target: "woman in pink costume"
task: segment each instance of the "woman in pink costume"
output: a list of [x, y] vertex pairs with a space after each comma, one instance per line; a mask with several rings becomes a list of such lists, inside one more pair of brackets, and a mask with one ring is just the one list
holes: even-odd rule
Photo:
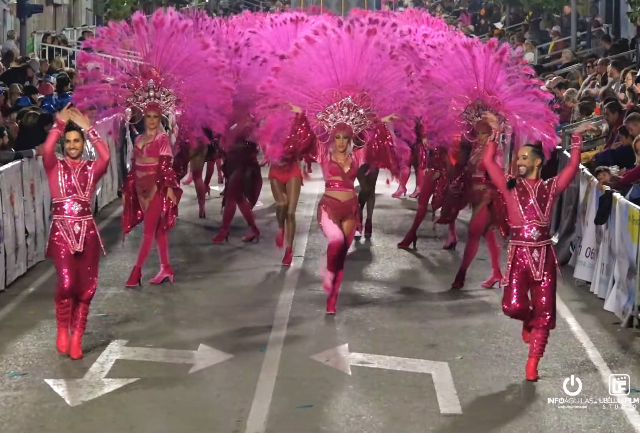
[[[384, 18], [374, 23], [361, 18], [337, 19], [334, 27], [321, 23], [308, 35], [296, 43], [288, 58], [282, 60], [260, 89], [264, 97], [261, 118], [292, 104], [300, 122], [298, 129], [306, 140], [312, 134], [318, 139], [318, 149], [314, 156], [322, 168], [325, 185], [325, 193], [318, 206], [318, 222], [329, 243], [327, 250], [327, 269], [322, 287], [328, 292], [326, 314], [335, 314], [338, 294], [343, 279], [346, 256], [359, 222], [359, 204], [354, 189], [354, 183], [359, 167], [366, 162], [373, 168], [389, 169], [397, 176], [399, 166], [409, 159], [410, 151], [406, 143], [395, 139], [387, 123], [394, 121], [394, 128], [402, 130], [404, 137], [411, 137], [418, 107], [412, 89], [412, 65], [395, 52], [388, 34], [378, 30], [387, 23]], [[364, 143], [363, 148], [352, 152], [351, 143], [355, 140]]]
[[[579, 166], [582, 143], [581, 133], [593, 128], [589, 125], [582, 125], [572, 135], [571, 157], [569, 163], [558, 176], [543, 181], [540, 176], [545, 157], [553, 151], [553, 146], [525, 145], [518, 151], [517, 164], [518, 176], [507, 180], [501, 168], [494, 162], [495, 142], [490, 143], [484, 157], [484, 164], [492, 181], [506, 200], [509, 215], [510, 233], [506, 271], [504, 280], [505, 286], [502, 304], [503, 312], [510, 317], [523, 322], [522, 339], [529, 347], [528, 360], [525, 369], [525, 376], [528, 381], [538, 381], [538, 364], [544, 353], [548, 341], [550, 330], [555, 329], [556, 313], [555, 301], [556, 296], [557, 262], [552, 245], [550, 227], [554, 200], [567, 188], [573, 179]], [[496, 117], [490, 116], [494, 122]]]
[[[179, 125], [176, 142], [187, 143], [196, 148], [207, 139], [204, 128], [220, 131], [225, 127], [234, 89], [227, 59], [201, 30], [195, 21], [170, 9], [159, 9], [149, 19], [139, 12], [133, 15], [130, 23], [124, 21], [100, 28], [96, 37], [87, 42], [94, 52], [81, 52], [78, 59], [79, 68], [83, 71], [84, 84], [75, 90], [74, 98], [82, 105], [105, 107], [98, 115], [105, 116], [116, 114], [124, 116], [126, 121], [139, 120], [144, 115], [145, 133], [136, 139], [131, 170], [123, 187], [123, 204], [122, 227], [125, 235], [144, 219], [143, 237], [137, 260], [126, 283], [127, 288], [141, 285], [142, 269], [154, 240], [158, 245], [161, 267], [159, 272], [150, 282], [156, 285], [166, 280], [173, 281], [174, 273], [169, 263], [168, 232], [175, 224], [181, 192], [173, 164], [174, 153], [168, 135], [163, 131], [162, 119], [170, 119]], [[129, 51], [129, 56], [122, 56], [122, 51]]]
[[[67, 354], [74, 360], [83, 359], [82, 338], [85, 331], [91, 301], [97, 289], [100, 253], [104, 248], [92, 214], [92, 206], [96, 185], [108, 168], [110, 157], [108, 148], [85, 116], [75, 109], [67, 107], [58, 113], [54, 127], [50, 131], [42, 149], [43, 165], [48, 178], [52, 202], [51, 207], [52, 222], [46, 252], [53, 260], [58, 280], [55, 297], [57, 332], [56, 346], [59, 354]], [[85, 142], [85, 131], [90, 142], [97, 151], [98, 159], [94, 161], [82, 159]], [[64, 158], [58, 158], [55, 153], [56, 145], [60, 137], [64, 137]]]
[[419, 196], [421, 187], [425, 173], [426, 163], [426, 147], [423, 142], [423, 132], [422, 134], [420, 123], [417, 121], [416, 128], [416, 140], [410, 143], [411, 151], [411, 158], [408, 165], [404, 167], [402, 167], [400, 176], [398, 190], [391, 196], [395, 198], [399, 198], [406, 195], [407, 189], [406, 185], [410, 176], [412, 166], [414, 169], [416, 181], [415, 191], [408, 196], [412, 198], [416, 198]]
[[428, 205], [430, 200], [435, 219], [435, 212], [441, 209], [441, 221], [448, 221], [448, 236], [443, 246], [444, 250], [455, 250], [457, 243], [456, 227], [455, 223], [458, 213], [458, 209], [464, 208], [468, 202], [463, 188], [465, 175], [465, 169], [470, 149], [470, 143], [462, 138], [456, 138], [456, 143], [462, 140], [461, 144], [454, 146], [452, 151], [446, 146], [440, 146], [429, 148], [425, 151], [426, 155], [425, 169], [418, 195], [418, 208], [411, 227], [403, 240], [396, 245], [399, 249], [408, 249], [412, 244], [416, 248], [418, 236], [417, 231], [428, 213]]
[[[149, 254], [154, 241], [157, 245], [160, 261], [160, 270], [156, 276], [150, 280], [150, 284], [160, 284], [166, 280], [173, 282], [174, 273], [169, 260], [168, 232], [176, 223], [178, 202], [182, 194], [177, 177], [173, 168], [173, 155], [168, 135], [160, 131], [162, 110], [158, 103], [149, 103], [144, 109], [145, 133], [136, 138], [131, 168], [122, 188], [123, 200], [122, 229], [125, 236], [138, 224], [144, 220], [143, 236], [137, 259], [129, 277], [126, 282], [126, 287], [135, 287], [141, 284], [143, 266]], [[160, 90], [156, 88], [148, 93]]]

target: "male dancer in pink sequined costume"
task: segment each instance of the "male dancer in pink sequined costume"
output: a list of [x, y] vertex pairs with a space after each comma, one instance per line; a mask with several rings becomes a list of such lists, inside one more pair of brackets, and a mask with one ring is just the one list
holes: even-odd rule
[[[100, 250], [104, 251], [100, 236], [92, 215], [92, 201], [98, 181], [106, 172], [110, 159], [109, 150], [87, 118], [75, 109], [67, 107], [60, 112], [43, 146], [43, 163], [48, 179], [52, 202], [51, 207], [52, 220], [46, 254], [53, 259], [58, 280], [55, 298], [57, 329], [56, 345], [59, 354], [68, 354], [73, 360], [82, 359], [82, 337], [85, 332], [90, 303], [96, 291], [98, 280]], [[98, 153], [98, 159], [94, 161], [82, 160], [85, 138], [83, 128], [86, 132], [89, 140]], [[64, 158], [58, 158], [55, 153], [56, 143], [64, 134]]]
[[569, 164], [558, 176], [544, 181], [539, 178], [544, 159], [542, 147], [538, 145], [526, 145], [519, 150], [517, 159], [518, 177], [507, 180], [501, 168], [495, 161], [496, 143], [491, 141], [485, 151], [483, 162], [491, 180], [505, 198], [507, 204], [511, 236], [508, 249], [507, 265], [503, 282], [505, 286], [502, 304], [503, 312], [511, 318], [523, 321], [522, 337], [525, 343], [529, 344], [529, 356], [525, 371], [527, 381], [538, 381], [538, 364], [544, 353], [550, 331], [555, 328], [556, 312], [556, 292], [557, 264], [555, 254], [551, 244], [551, 212], [555, 198], [568, 187], [579, 166], [582, 143], [580, 133], [592, 127], [584, 124], [572, 135], [571, 158]]

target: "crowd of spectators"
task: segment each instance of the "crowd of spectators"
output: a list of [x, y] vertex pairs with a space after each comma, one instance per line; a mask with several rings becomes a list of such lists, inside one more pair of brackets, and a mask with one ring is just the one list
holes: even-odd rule
[[[54, 123], [54, 114], [66, 106], [71, 101], [71, 94], [79, 76], [74, 69], [66, 67], [65, 60], [61, 57], [62, 53], [51, 47], [43, 48], [42, 58], [19, 57], [5, 66], [4, 59], [10, 57], [6, 54], [14, 51], [11, 45], [5, 42], [2, 55], [3, 61], [0, 71], [0, 164], [5, 164], [28, 155], [34, 156], [38, 148], [44, 141], [48, 132]], [[42, 40], [55, 46], [55, 37], [48, 35]], [[13, 40], [8, 34], [7, 41]], [[50, 63], [47, 57], [53, 58]]]

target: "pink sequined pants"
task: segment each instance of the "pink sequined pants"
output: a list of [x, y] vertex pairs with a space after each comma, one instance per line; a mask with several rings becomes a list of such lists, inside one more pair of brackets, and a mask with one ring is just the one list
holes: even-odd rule
[[97, 288], [101, 247], [95, 224], [89, 222], [82, 252], [72, 253], [69, 249], [62, 233], [53, 226], [48, 245], [48, 256], [53, 258], [58, 280], [55, 297], [57, 328], [69, 329], [73, 332], [85, 333], [90, 304]]
[[541, 358], [544, 353], [550, 330], [555, 329], [556, 317], [556, 297], [557, 267], [554, 252], [551, 245], [547, 245], [545, 259], [543, 264], [541, 281], [535, 281], [531, 270], [526, 247], [510, 247], [515, 249], [512, 260], [511, 270], [503, 296], [502, 307], [504, 314], [514, 319], [523, 321], [524, 327], [532, 329], [529, 353], [529, 357]]

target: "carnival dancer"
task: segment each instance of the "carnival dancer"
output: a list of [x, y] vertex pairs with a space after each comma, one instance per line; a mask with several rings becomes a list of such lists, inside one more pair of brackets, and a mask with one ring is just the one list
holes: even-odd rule
[[[434, 214], [446, 204], [443, 214], [449, 215], [451, 210], [465, 207], [465, 197], [458, 187], [461, 183], [467, 159], [456, 161], [449, 157], [449, 149], [445, 146], [439, 146], [425, 150], [427, 154], [425, 168], [418, 196], [418, 207], [412, 225], [402, 241], [396, 245], [399, 249], [406, 249], [413, 245], [414, 250], [417, 246], [417, 231], [428, 213], [428, 205], [431, 199], [432, 210]], [[457, 245], [456, 224], [457, 212], [449, 218], [448, 236], [443, 246], [444, 250], [455, 250]]]
[[[388, 123], [410, 138], [418, 111], [418, 105], [413, 88], [413, 65], [393, 51], [393, 34], [386, 32], [388, 21], [383, 17], [378, 21], [355, 18], [337, 18], [335, 27], [321, 22], [306, 36], [298, 41], [289, 56], [281, 60], [269, 78], [261, 86], [260, 118], [266, 118], [289, 104], [304, 123], [305, 137], [313, 133], [319, 144], [314, 158], [321, 165], [325, 182], [325, 193], [318, 206], [318, 222], [328, 241], [326, 270], [322, 285], [327, 294], [326, 314], [335, 314], [339, 290], [343, 279], [346, 256], [359, 222], [359, 204], [353, 186], [359, 167], [366, 162], [372, 167], [391, 170], [396, 177], [399, 172], [398, 167], [409, 159], [410, 151], [406, 143], [395, 139]], [[364, 143], [363, 148], [352, 151], [352, 141]]]
[[129, 277], [126, 282], [127, 287], [141, 286], [142, 270], [155, 239], [160, 260], [160, 270], [156, 276], [150, 280], [150, 284], [162, 284], [166, 279], [173, 283], [174, 275], [169, 258], [168, 232], [175, 224], [178, 210], [177, 206], [182, 193], [173, 165], [173, 155], [168, 135], [160, 130], [162, 109], [156, 101], [145, 106], [145, 133], [136, 138], [131, 168], [122, 188], [123, 200], [122, 226], [124, 235], [128, 234], [137, 224], [144, 221], [143, 235], [137, 259]]
[[260, 167], [257, 158], [259, 151], [258, 145], [251, 140], [253, 126], [250, 120], [246, 119], [241, 123], [233, 125], [224, 138], [225, 157], [223, 165], [223, 170], [225, 177], [225, 187], [223, 199], [223, 211], [222, 224], [220, 230], [212, 240], [213, 244], [220, 244], [228, 241], [229, 229], [237, 207], [245, 219], [249, 228], [249, 233], [242, 238], [242, 242], [259, 242], [260, 232], [255, 221], [253, 210], [258, 200], [262, 187], [262, 179]]
[[426, 160], [426, 153], [425, 144], [423, 141], [420, 122], [416, 121], [416, 140], [410, 143], [411, 151], [411, 158], [409, 162], [406, 166], [402, 167], [397, 191], [391, 196], [394, 198], [399, 198], [407, 194], [407, 186], [412, 166], [414, 169], [416, 179], [414, 191], [408, 196], [411, 198], [417, 198], [419, 195], [425, 172]]
[[[126, 283], [127, 288], [141, 285], [142, 269], [155, 239], [158, 246], [161, 266], [157, 275], [149, 281], [153, 284], [174, 280], [174, 272], [169, 261], [168, 232], [175, 224], [182, 190], [173, 167], [172, 139], [196, 147], [207, 140], [204, 128], [221, 131], [226, 127], [235, 89], [228, 62], [224, 55], [201, 30], [194, 20], [170, 8], [157, 10], [149, 19], [137, 11], [129, 22], [123, 21], [99, 29], [96, 38], [85, 43], [95, 51], [79, 53], [78, 63], [84, 83], [75, 90], [74, 102], [81, 105], [101, 107], [97, 116], [121, 115], [128, 122], [136, 123], [144, 117], [145, 133], [137, 138], [134, 146], [132, 167], [122, 188], [123, 196], [122, 230], [125, 235], [144, 219], [143, 237], [136, 262]], [[162, 119], [169, 120], [170, 124], [181, 126], [171, 138], [163, 131]], [[126, 49], [128, 56], [120, 55]]]
[[552, 245], [550, 227], [554, 200], [569, 186], [579, 167], [582, 144], [581, 133], [594, 128], [590, 124], [580, 126], [572, 135], [571, 155], [569, 163], [558, 176], [545, 180], [540, 179], [540, 173], [545, 160], [545, 154], [541, 145], [525, 145], [518, 151], [517, 162], [517, 177], [507, 180], [502, 169], [495, 161], [496, 142], [490, 141], [483, 158], [484, 165], [492, 181], [506, 200], [509, 216], [510, 236], [504, 282], [505, 286], [502, 304], [503, 311], [508, 317], [523, 321], [522, 340], [529, 345], [529, 355], [525, 370], [526, 379], [530, 381], [538, 381], [538, 364], [544, 353], [550, 331], [555, 328], [556, 314], [556, 295], [557, 261]]
[[[44, 169], [47, 174], [52, 201], [51, 208], [52, 220], [46, 254], [53, 259], [58, 279], [55, 297], [57, 329], [56, 347], [59, 354], [67, 354], [74, 360], [83, 359], [82, 338], [85, 331], [91, 301], [97, 289], [100, 252], [105, 250], [92, 214], [92, 206], [96, 185], [108, 168], [110, 157], [108, 148], [87, 118], [76, 109], [68, 106], [57, 114], [55, 125], [48, 134], [42, 152]], [[85, 140], [85, 131], [99, 158], [93, 161], [82, 159]], [[61, 136], [64, 140], [64, 157], [58, 158], [55, 152], [56, 145]]]

